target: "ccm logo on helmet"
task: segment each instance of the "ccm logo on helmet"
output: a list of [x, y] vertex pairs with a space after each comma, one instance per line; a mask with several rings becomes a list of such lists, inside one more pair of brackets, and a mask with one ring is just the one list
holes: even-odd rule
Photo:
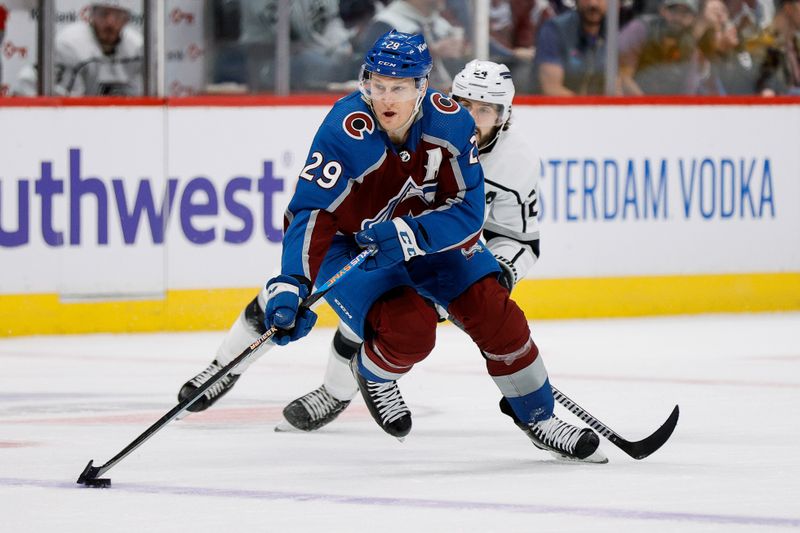
[[362, 140], [365, 136], [365, 131], [369, 134], [374, 133], [374, 122], [371, 116], [364, 112], [360, 111], [349, 113], [343, 120], [343, 128], [347, 135], [357, 140]]
[[434, 107], [438, 110], [444, 113], [448, 114], [452, 114], [457, 113], [459, 109], [459, 105], [454, 101], [446, 97], [439, 93], [433, 93], [431, 96], [431, 101]]

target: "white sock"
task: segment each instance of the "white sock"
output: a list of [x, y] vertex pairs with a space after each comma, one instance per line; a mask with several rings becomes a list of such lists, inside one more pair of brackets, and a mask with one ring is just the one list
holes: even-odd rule
[[[358, 391], [358, 385], [350, 369], [350, 360], [346, 357], [338, 353], [332, 342], [324, 380], [324, 385], [327, 390], [332, 396], [340, 401], [351, 401]], [[342, 323], [340, 323], [339, 332], [348, 340], [354, 343], [361, 343], [362, 341], [351, 329]]]

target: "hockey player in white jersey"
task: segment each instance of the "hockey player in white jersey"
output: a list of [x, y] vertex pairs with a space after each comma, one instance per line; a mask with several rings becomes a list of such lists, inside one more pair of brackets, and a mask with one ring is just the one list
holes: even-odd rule
[[[471, 61], [454, 79], [453, 97], [473, 115], [477, 128], [481, 163], [485, 174], [486, 218], [483, 236], [501, 266], [500, 283], [510, 291], [519, 279], [525, 275], [535, 263], [539, 254], [538, 206], [537, 189], [539, 162], [533, 158], [529, 149], [510, 127], [511, 110], [514, 88], [507, 66], [484, 61]], [[334, 420], [349, 404], [359, 390], [350, 368], [350, 362], [360, 349], [362, 341], [353, 331], [342, 323], [334, 336], [323, 386], [291, 402], [283, 411], [285, 419], [275, 430], [314, 431]], [[262, 319], [264, 302], [254, 299], [241, 315], [219, 349], [215, 361], [205, 370], [187, 382], [179, 392], [179, 399], [185, 398], [204, 383], [222, 367], [218, 361], [228, 361], [240, 351], [241, 345], [249, 342], [248, 331], [255, 328]], [[208, 408], [231, 389], [245, 369], [240, 366], [235, 373], [225, 377], [188, 409], [191, 411], [201, 411]], [[500, 403], [501, 411], [512, 418], [516, 424], [538, 447], [552, 451], [559, 457], [566, 457], [557, 452], [532, 431], [532, 426], [519, 421], [505, 396]], [[604, 462], [606, 457], [598, 450], [585, 461]], [[567, 426], [553, 416], [552, 423]]]
[[[66, 27], [55, 36], [55, 58], [54, 93], [61, 96], [115, 95], [122, 96], [137, 96], [143, 94], [143, 36], [128, 25], [132, 10], [142, 6], [139, 0], [100, 0], [91, 2], [88, 22], [80, 21]], [[34, 97], [37, 93], [37, 75], [34, 66], [29, 66], [22, 70], [13, 94]]]

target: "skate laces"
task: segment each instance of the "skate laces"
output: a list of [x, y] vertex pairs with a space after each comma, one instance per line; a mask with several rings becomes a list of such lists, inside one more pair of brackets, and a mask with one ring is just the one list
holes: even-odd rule
[[317, 420], [326, 416], [342, 402], [332, 397], [323, 384], [323, 386], [305, 395], [299, 399], [302, 404], [308, 413], [312, 415], [312, 419]]
[[549, 419], [536, 423], [530, 425], [533, 432], [546, 444], [555, 448], [564, 450], [570, 453], [574, 453], [576, 445], [582, 433], [582, 429], [562, 421], [553, 414]]
[[[222, 367], [214, 360], [207, 368], [191, 380], [192, 384], [199, 388], [215, 375]], [[228, 388], [232, 380], [230, 375], [227, 375], [210, 387], [204, 394], [207, 398], [212, 399]]]
[[400, 418], [409, 412], [403, 399], [398, 386], [395, 381], [391, 381], [383, 383], [367, 381], [367, 385], [370, 396], [379, 412], [384, 424], [388, 424]]

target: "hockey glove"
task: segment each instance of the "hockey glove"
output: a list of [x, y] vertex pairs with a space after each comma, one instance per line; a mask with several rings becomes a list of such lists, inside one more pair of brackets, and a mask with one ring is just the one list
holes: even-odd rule
[[363, 248], [373, 247], [378, 251], [366, 261], [363, 267], [366, 271], [390, 267], [408, 260], [416, 256], [425, 255], [425, 251], [419, 247], [414, 232], [407, 221], [401, 218], [396, 218], [390, 221], [380, 222], [356, 234], [355, 239], [357, 244]]
[[517, 280], [516, 278], [517, 274], [514, 264], [512, 263], [504, 257], [499, 255], [494, 255], [500, 267], [500, 272], [498, 275], [498, 280], [500, 284], [511, 292]]
[[284, 345], [297, 340], [307, 335], [316, 323], [317, 316], [311, 309], [299, 306], [310, 292], [306, 284], [291, 276], [279, 275], [268, 282], [266, 286], [267, 290], [267, 298], [265, 310], [265, 324], [268, 329], [274, 326], [279, 329], [272, 339], [272, 343], [279, 345]]

